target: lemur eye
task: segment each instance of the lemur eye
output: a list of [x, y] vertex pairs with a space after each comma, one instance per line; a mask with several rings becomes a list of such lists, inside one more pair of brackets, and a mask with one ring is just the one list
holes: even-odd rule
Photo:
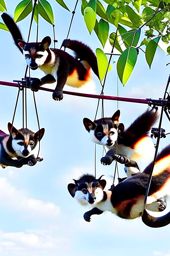
[[25, 58], [30, 58], [30, 54], [25, 54]]
[[102, 132], [98, 132], [95, 134], [99, 137], [102, 137], [103, 135], [103, 133]]
[[44, 56], [42, 54], [38, 54], [37, 53], [36, 58], [40, 58]]
[[87, 194], [88, 190], [85, 188], [83, 188], [82, 191], [84, 194]]
[[114, 130], [113, 132], [112, 130], [109, 134], [110, 136], [111, 134], [111, 136], [115, 134]]
[[18, 142], [18, 146], [19, 145], [23, 146], [24, 144], [24, 142]]
[[30, 140], [29, 144], [32, 146], [34, 146], [35, 142], [32, 140]]
[[93, 182], [92, 184], [92, 187], [99, 187], [99, 182], [95, 181], [97, 182]]

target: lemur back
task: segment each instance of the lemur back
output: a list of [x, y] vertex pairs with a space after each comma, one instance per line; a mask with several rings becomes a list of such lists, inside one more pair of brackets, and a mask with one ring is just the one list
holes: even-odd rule
[[20, 31], [18, 27], [12, 18], [7, 14], [3, 12], [2, 17], [4, 22], [8, 28], [12, 36], [17, 47], [24, 53], [27, 64], [30, 68], [34, 70], [40, 68], [46, 75], [40, 79], [34, 78], [30, 79], [30, 85], [32, 90], [37, 91], [39, 88], [41, 86], [48, 83], [52, 83], [56, 82], [56, 86], [53, 95], [53, 100], [62, 100], [63, 96], [63, 88], [65, 84], [76, 87], [80, 87], [92, 80], [91, 73], [91, 68], [98, 77], [98, 72], [97, 61], [96, 57], [92, 50], [86, 45], [81, 42], [74, 40], [65, 39], [61, 45], [65, 48], [69, 48], [75, 52], [75, 57], [62, 50], [58, 49], [54, 49], [50, 48], [51, 38], [47, 36], [40, 42], [25, 42]]

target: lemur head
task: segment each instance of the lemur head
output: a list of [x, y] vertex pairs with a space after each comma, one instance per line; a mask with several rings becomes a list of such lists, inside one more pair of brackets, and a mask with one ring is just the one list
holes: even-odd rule
[[77, 180], [74, 179], [74, 183], [69, 183], [67, 188], [72, 197], [74, 197], [80, 204], [84, 205], [89, 204], [93, 204], [99, 202], [99, 201], [102, 200], [101, 192], [103, 196], [103, 189], [105, 188], [106, 184], [106, 180], [102, 179], [101, 179], [103, 175], [97, 179], [92, 175], [86, 174], [82, 176]]
[[47, 58], [49, 54], [49, 47], [51, 43], [51, 38], [48, 36], [47, 36], [40, 42], [38, 42], [28, 43], [22, 40], [18, 40], [18, 45], [23, 51], [27, 64], [30, 68], [34, 70], [43, 65], [47, 59]]
[[17, 129], [10, 123], [8, 123], [8, 129], [10, 133], [9, 141], [10, 145], [7, 145], [10, 147], [11, 145], [11, 149], [17, 157], [23, 157], [25, 158], [29, 156], [36, 147], [38, 143], [42, 138], [46, 129], [42, 128], [36, 132], [35, 133], [30, 130], [26, 128]]
[[93, 141], [98, 144], [106, 146], [109, 148], [113, 146], [117, 140], [118, 138], [119, 133], [123, 132], [124, 131], [124, 127], [123, 123], [120, 123], [119, 120], [120, 114], [120, 110], [117, 110], [113, 115], [112, 117], [107, 117], [99, 119], [92, 121], [90, 119], [86, 118], [83, 119], [83, 123], [86, 130], [91, 134], [92, 138]]

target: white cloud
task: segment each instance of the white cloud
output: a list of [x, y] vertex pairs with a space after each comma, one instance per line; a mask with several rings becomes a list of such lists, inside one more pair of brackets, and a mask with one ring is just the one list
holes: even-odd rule
[[48, 218], [55, 218], [59, 215], [60, 209], [56, 204], [31, 197], [27, 195], [24, 191], [20, 190], [15, 187], [5, 178], [0, 178], [0, 192], [1, 190], [0, 197], [0, 207], [8, 207], [6, 208], [11, 209], [14, 211], [26, 213], [29, 217]]

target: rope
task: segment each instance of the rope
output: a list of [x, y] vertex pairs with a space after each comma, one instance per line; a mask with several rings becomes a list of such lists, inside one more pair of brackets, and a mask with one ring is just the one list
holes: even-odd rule
[[[158, 129], [158, 135], [156, 143], [155, 150], [154, 159], [152, 164], [151, 171], [149, 174], [149, 176], [147, 188], [144, 200], [144, 204], [143, 211], [145, 210], [147, 199], [149, 192], [151, 184], [153, 171], [154, 169], [154, 167], [156, 160], [158, 152], [158, 150], [161, 136], [160, 138], [160, 135], [161, 129], [163, 117], [163, 114], [165, 106], [162, 106], [161, 109], [160, 119]], [[169, 85], [170, 81], [170, 76], [169, 76], [165, 90], [164, 94], [163, 99], [165, 99]]]

